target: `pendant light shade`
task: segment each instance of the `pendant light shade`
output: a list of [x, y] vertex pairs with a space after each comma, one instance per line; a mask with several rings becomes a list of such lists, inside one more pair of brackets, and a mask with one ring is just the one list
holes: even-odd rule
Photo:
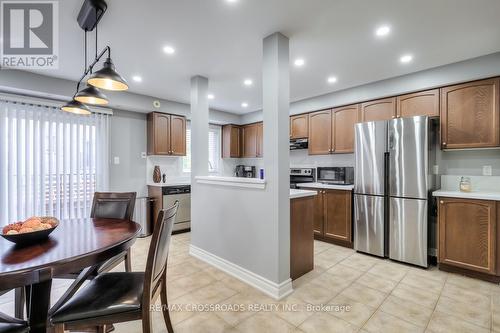
[[114, 91], [123, 91], [128, 89], [128, 85], [123, 77], [115, 71], [115, 67], [112, 62], [111, 58], [107, 58], [103, 65], [103, 68], [91, 75], [87, 82], [88, 84], [98, 88]]
[[106, 96], [97, 88], [93, 86], [89, 85], [87, 85], [87, 87], [81, 90], [75, 95], [74, 99], [79, 102], [87, 104], [96, 105], [107, 105], [109, 102]]
[[91, 114], [91, 112], [89, 108], [84, 104], [74, 99], [69, 102], [63, 106], [62, 105], [61, 110], [75, 114], [83, 115], [87, 115]]

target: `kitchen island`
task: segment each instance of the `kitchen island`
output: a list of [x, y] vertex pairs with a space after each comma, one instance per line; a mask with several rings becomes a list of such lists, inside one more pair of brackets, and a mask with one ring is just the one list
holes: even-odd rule
[[290, 278], [294, 280], [310, 271], [314, 269], [314, 234], [313, 227], [314, 205], [314, 198], [317, 194], [317, 191], [311, 190], [305, 190], [291, 189], [290, 192]]

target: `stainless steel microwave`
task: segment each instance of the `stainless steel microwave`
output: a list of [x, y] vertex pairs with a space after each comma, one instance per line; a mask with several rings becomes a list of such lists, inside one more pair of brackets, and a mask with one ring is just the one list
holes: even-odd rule
[[317, 167], [317, 181], [321, 183], [333, 184], [346, 185], [352, 185], [354, 182], [354, 167]]

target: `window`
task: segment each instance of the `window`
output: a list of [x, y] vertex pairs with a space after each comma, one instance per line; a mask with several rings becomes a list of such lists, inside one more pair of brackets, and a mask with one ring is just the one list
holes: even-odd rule
[[[215, 125], [209, 125], [208, 150], [209, 148], [208, 164], [209, 172], [214, 173], [219, 172], [220, 161], [221, 151], [221, 126]], [[190, 122], [188, 122], [186, 132], [186, 156], [184, 157], [182, 162], [183, 172], [191, 172], [191, 127]]]
[[18, 221], [34, 215], [43, 216], [54, 216], [60, 219], [89, 217], [93, 195], [99, 184], [104, 185], [99, 189], [107, 189], [107, 141], [108, 115], [94, 114], [90, 116], [79, 116], [65, 113], [55, 108], [25, 105], [0, 100], [0, 219], [2, 224]]

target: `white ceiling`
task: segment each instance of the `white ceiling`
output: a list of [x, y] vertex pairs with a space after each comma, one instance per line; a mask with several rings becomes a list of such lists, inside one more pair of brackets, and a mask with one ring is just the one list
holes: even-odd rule
[[[118, 70], [129, 81], [132, 92], [182, 102], [189, 102], [189, 78], [194, 75], [204, 75], [210, 79], [210, 91], [216, 96], [209, 104], [213, 108], [241, 114], [260, 109], [262, 96], [261, 73], [262, 39], [277, 30], [289, 37], [291, 61], [300, 56], [307, 61], [302, 68], [291, 67], [291, 100], [295, 101], [358, 85], [500, 51], [500, 0], [246, 0], [229, 3], [225, 0], [108, 0], [108, 10], [99, 26], [100, 48], [107, 42], [112, 48], [112, 57]], [[77, 80], [83, 71], [83, 34], [75, 21], [83, 0], [60, 1], [60, 70], [40, 73], [52, 76]], [[382, 24], [389, 24], [392, 29], [391, 34], [382, 40], [374, 37], [374, 29]], [[402, 65], [398, 60], [403, 53], [413, 53], [413, 63]], [[177, 52], [172, 56], [166, 55], [161, 49], [168, 44], [174, 46]], [[331, 85], [325, 81], [330, 74], [338, 77], [338, 83]], [[251, 77], [255, 84], [251, 87], [245, 87], [242, 81]], [[143, 79], [142, 83], [134, 83], [131, 76], [139, 74]], [[243, 101], [250, 103], [247, 109], [240, 107]]]

